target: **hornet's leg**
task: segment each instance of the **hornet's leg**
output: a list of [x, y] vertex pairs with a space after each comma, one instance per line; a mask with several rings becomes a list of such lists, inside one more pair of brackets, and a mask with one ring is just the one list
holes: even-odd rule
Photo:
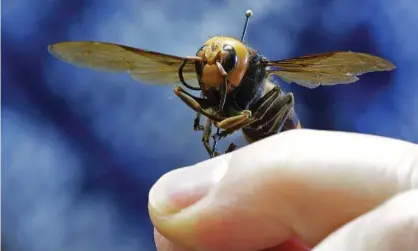
[[[260, 104], [255, 106], [256, 109], [253, 115], [250, 110], [245, 110], [241, 111], [239, 115], [236, 115], [214, 123], [218, 128], [217, 133], [212, 136], [214, 141], [213, 150], [216, 146], [216, 142], [238, 130], [251, 124], [262, 119], [268, 112], [276, 107], [284, 105], [287, 101], [287, 95], [280, 97], [280, 89], [276, 88], [262, 98], [260, 101]], [[235, 144], [231, 143], [226, 152], [230, 152], [237, 148]], [[219, 133], [219, 129], [223, 129], [225, 130]]]
[[[220, 154], [216, 152], [215, 151], [217, 142], [222, 138], [234, 132], [229, 133], [222, 137], [217, 137], [217, 135], [220, 135], [220, 128], [224, 129], [227, 128], [233, 128], [233, 127], [241, 124], [248, 120], [251, 116], [251, 111], [247, 110], [246, 110], [239, 112], [241, 113], [240, 115], [236, 115], [229, 118], [223, 120], [219, 122], [215, 122], [215, 124], [218, 128], [216, 134], [212, 137], [214, 142], [212, 148], [214, 150], [214, 154], [210, 156], [217, 156]], [[227, 153], [233, 151], [236, 147], [235, 143], [231, 143], [225, 153]]]
[[226, 130], [235, 126], [241, 124], [246, 121], [252, 117], [252, 114], [250, 110], [244, 110], [238, 115], [237, 115], [230, 117], [218, 122], [215, 122], [215, 124], [218, 128]]
[[230, 143], [230, 144], [226, 151], [224, 152], [227, 153], [234, 151], [237, 147], [234, 143]]
[[[220, 155], [220, 153], [215, 149], [211, 148], [210, 144], [209, 144], [212, 128], [212, 122], [210, 119], [206, 119], [203, 133], [202, 138], [202, 142], [210, 157]], [[226, 153], [230, 152], [236, 149], [236, 145], [233, 143], [231, 143], [228, 148], [225, 152]]]
[[[224, 153], [229, 153], [235, 150], [237, 147], [234, 143], [230, 143], [227, 149]], [[211, 157], [215, 157], [221, 155], [220, 152], [215, 149], [213, 152], [213, 155], [212, 153]]]
[[210, 137], [212, 129], [212, 122], [210, 119], [206, 118], [203, 134], [201, 140], [210, 157], [213, 156], [213, 155], [216, 150], [211, 148], [209, 141], [210, 141]]
[[[238, 119], [238, 116], [232, 117], [219, 122], [215, 122], [215, 125], [219, 128], [225, 129], [220, 133], [216, 133], [218, 134], [213, 135], [214, 139], [219, 139], [223, 138], [236, 131], [253, 123], [262, 119], [268, 111], [269, 112], [275, 105], [282, 105], [286, 98], [280, 96], [281, 90], [278, 88], [274, 88], [262, 98], [252, 107], [253, 112], [252, 116], [250, 111], [244, 110], [242, 115], [240, 119]], [[246, 117], [242, 116], [247, 113]]]
[[[221, 96], [219, 105], [218, 110], [219, 114], [220, 113], [223, 111], [227, 96], [227, 86], [228, 82], [227, 78], [227, 74], [224, 70], [222, 66], [218, 61], [217, 64], [217, 65], [219, 69], [223, 75], [223, 82], [221, 85], [220, 92], [220, 96]], [[214, 137], [214, 140], [212, 148], [215, 149], [216, 149], [217, 140]], [[218, 126], [216, 134], [219, 134], [220, 130], [220, 129]], [[213, 154], [212, 157], [214, 156]]]
[[204, 126], [200, 125], [200, 121], [201, 113], [197, 112], [195, 117], [193, 127], [194, 131], [200, 131], [204, 130]]
[[[237, 147], [234, 143], [230, 143], [227, 149], [224, 153], [229, 153], [235, 150]], [[213, 157], [215, 157], [221, 155], [219, 151], [215, 151], [213, 155]]]
[[[200, 126], [200, 121], [201, 113], [199, 112], [197, 112], [194, 120], [194, 124], [193, 127], [195, 131], [200, 131], [204, 130], [205, 127], [201, 125]], [[200, 97], [201, 98], [203, 99], [204, 98], [204, 94], [205, 93], [201, 92]]]
[[[213, 138], [213, 142], [212, 149], [216, 149], [216, 145], [219, 140], [224, 137], [225, 137], [233, 132], [229, 133], [222, 137], [216, 137], [221, 134], [220, 133], [220, 129], [226, 129], [240, 124], [248, 120], [251, 116], [251, 111], [247, 110], [242, 110], [244, 111], [239, 112], [240, 114], [225, 119], [219, 122], [214, 122], [217, 127], [217, 133], [212, 136]], [[214, 156], [216, 155], [212, 155], [212, 157]]]
[[[220, 153], [216, 151], [216, 141], [214, 141], [214, 146], [210, 148], [209, 142], [211, 131], [212, 121], [224, 121], [223, 125], [224, 124], [235, 124], [251, 115], [251, 111], [244, 111], [239, 114], [228, 119], [219, 116], [217, 112], [214, 109], [216, 106], [206, 99], [196, 97], [183, 90], [179, 85], [174, 88], [174, 93], [186, 104], [195, 111], [197, 112], [195, 120], [195, 124], [199, 125], [200, 113], [207, 117], [207, 120], [203, 130], [204, 132], [202, 137], [202, 141], [206, 149], [209, 153], [211, 157], [220, 155]], [[232, 142], [227, 151], [232, 151], [236, 146]]]
[[174, 89], [174, 92], [182, 101], [196, 112], [202, 114], [210, 119], [214, 121], [220, 121], [224, 119], [225, 118], [220, 117], [217, 113], [213, 108], [217, 106], [216, 104], [211, 103], [211, 101], [207, 99], [204, 99], [196, 97], [190, 94], [177, 85]]
[[237, 115], [223, 120], [215, 123], [215, 125], [219, 128], [226, 130], [232, 129], [236, 127], [240, 127], [240, 125], [245, 124], [250, 121], [261, 119], [274, 103], [280, 95], [280, 89], [274, 89], [271, 91], [261, 99], [256, 104], [252, 110], [255, 111], [253, 115], [251, 110], [246, 110], [242, 111], [240, 115]]
[[[176, 86], [174, 90], [175, 94], [181, 98], [181, 99], [193, 109], [196, 110], [200, 110], [200, 105], [196, 100], [196, 98], [184, 91], [181, 87], [177, 86]], [[189, 57], [184, 60], [183, 61], [178, 70], [178, 74], [180, 82], [181, 82], [187, 87], [190, 89], [195, 90], [200, 90], [202, 89], [200, 88], [196, 88], [192, 86], [191, 86], [185, 82], [183, 75], [183, 69], [189, 59], [192, 59]], [[200, 111], [197, 111], [196, 118], [195, 116], [194, 123], [194, 130], [196, 131], [200, 131], [204, 129], [204, 128], [200, 123]], [[201, 91], [200, 98], [203, 99], [204, 95], [202, 91]], [[201, 60], [200, 58], [193, 57], [194, 60], [198, 59]]]

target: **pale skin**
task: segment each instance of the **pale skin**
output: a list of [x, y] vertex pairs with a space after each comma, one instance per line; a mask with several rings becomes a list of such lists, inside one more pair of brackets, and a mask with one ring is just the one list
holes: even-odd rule
[[324, 251], [409, 251], [418, 250], [418, 146], [412, 143], [388, 138], [359, 134], [298, 129], [275, 135], [232, 152], [191, 166], [174, 170], [161, 177], [152, 188], [149, 195], [149, 212], [155, 228], [155, 239], [158, 251], [186, 251], [190, 250], [219, 251], [278, 251], [282, 250], [295, 251], [305, 250]]

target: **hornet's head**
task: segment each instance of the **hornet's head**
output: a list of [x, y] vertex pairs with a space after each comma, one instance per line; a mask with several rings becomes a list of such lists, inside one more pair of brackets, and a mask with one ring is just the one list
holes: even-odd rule
[[203, 89], [209, 89], [213, 88], [217, 89], [222, 82], [222, 74], [223, 72], [227, 74], [227, 78], [230, 85], [228, 89], [232, 89], [239, 85], [247, 70], [250, 54], [246, 46], [239, 40], [229, 37], [218, 36], [207, 40], [201, 48], [197, 51], [196, 56], [203, 60], [197, 65], [197, 74]]
[[243, 43], [249, 19], [252, 15], [252, 10], [246, 10], [246, 19], [242, 35], [240, 40], [230, 37], [222, 36], [218, 36], [208, 39], [196, 53], [198, 60], [195, 60], [196, 71], [200, 86], [203, 91], [211, 90], [212, 89], [219, 90], [226, 76], [227, 80], [227, 93], [229, 93], [237, 87], [238, 87], [247, 71], [250, 58], [250, 52], [246, 45]]

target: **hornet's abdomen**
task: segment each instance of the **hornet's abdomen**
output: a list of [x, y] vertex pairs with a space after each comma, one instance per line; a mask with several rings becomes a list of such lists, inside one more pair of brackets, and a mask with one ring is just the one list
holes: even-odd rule
[[[271, 119], [277, 114], [278, 110], [273, 109], [268, 112], [267, 113], [262, 121], [254, 123], [248, 127], [242, 129], [243, 136], [248, 143], [252, 143], [258, 141], [274, 134], [294, 129], [298, 129], [302, 128], [300, 121], [293, 107], [288, 116], [285, 120], [283, 126], [280, 131], [272, 131], [271, 133], [267, 133], [272, 127], [274, 122], [275, 121]], [[263, 126], [263, 130], [259, 130], [259, 126]]]

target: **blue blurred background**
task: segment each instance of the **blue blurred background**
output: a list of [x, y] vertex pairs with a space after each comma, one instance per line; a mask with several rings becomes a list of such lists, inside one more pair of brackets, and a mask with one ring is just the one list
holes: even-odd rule
[[[62, 63], [48, 54], [46, 45], [65, 40], [95, 40], [113, 42], [182, 56], [193, 55], [209, 36], [225, 34], [239, 37], [243, 26], [245, 9], [252, 9], [254, 14], [245, 40], [272, 60], [335, 50], [350, 50], [370, 53], [390, 59], [399, 67], [393, 72], [373, 73], [363, 76], [356, 84], [311, 90], [293, 85], [282, 84], [284, 90], [295, 92], [296, 109], [304, 126], [310, 128], [352, 131], [388, 136], [417, 142], [418, 44], [416, 32], [418, 2], [414, 0], [279, 0], [237, 1], [231, 0], [196, 1], [186, 0], [128, 0], [124, 1], [98, 0], [15, 0], [2, 2], [2, 175], [3, 198], [2, 205], [2, 245], [7, 250], [19, 251], [112, 250], [155, 250], [147, 208], [148, 191], [154, 182], [167, 171], [206, 159], [207, 155], [200, 141], [201, 134], [192, 131], [194, 113], [175, 97], [170, 86], [158, 87], [137, 84], [128, 75], [96, 72]], [[243, 142], [240, 134], [235, 134], [221, 145], [225, 147], [231, 141]]]

